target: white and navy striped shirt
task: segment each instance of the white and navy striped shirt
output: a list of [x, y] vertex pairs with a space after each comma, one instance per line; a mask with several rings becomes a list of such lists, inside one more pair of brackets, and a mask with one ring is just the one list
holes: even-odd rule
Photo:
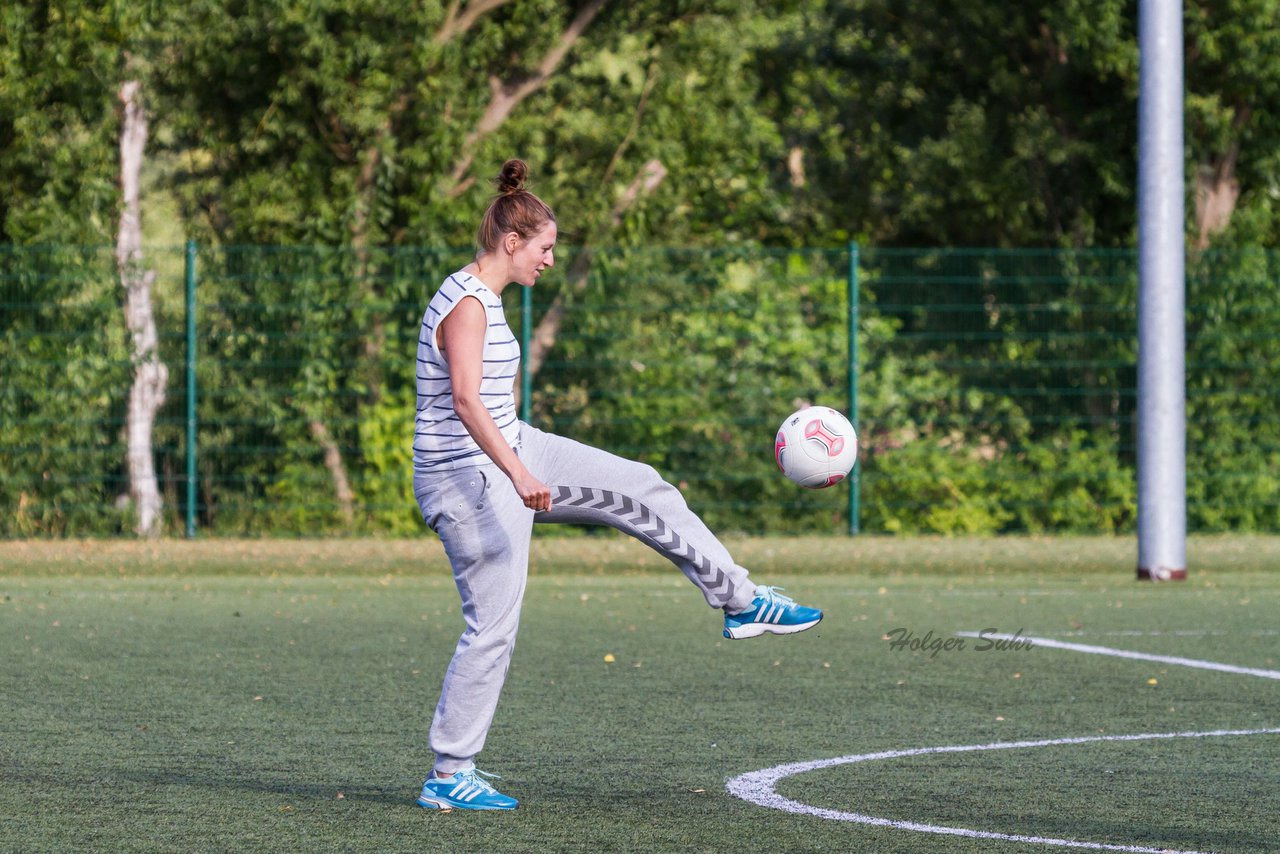
[[480, 396], [508, 444], [518, 448], [520, 430], [513, 391], [520, 360], [519, 345], [505, 318], [501, 298], [471, 274], [459, 271], [448, 277], [430, 301], [423, 318], [417, 350], [417, 409], [414, 448], [414, 469], [422, 473], [443, 466], [451, 467], [484, 461], [484, 454], [465, 428], [455, 410], [446, 356], [439, 344], [437, 332], [440, 323], [467, 296], [476, 296], [485, 308], [488, 323], [483, 350], [483, 368]]

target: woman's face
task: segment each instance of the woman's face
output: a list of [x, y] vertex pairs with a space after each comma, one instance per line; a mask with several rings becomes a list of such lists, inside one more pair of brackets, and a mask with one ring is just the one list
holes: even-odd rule
[[527, 240], [517, 238], [508, 245], [513, 245], [511, 256], [511, 269], [512, 281], [527, 287], [532, 287], [540, 276], [543, 270], [554, 265], [554, 248], [557, 238], [557, 229], [555, 221], [549, 221], [540, 232]]

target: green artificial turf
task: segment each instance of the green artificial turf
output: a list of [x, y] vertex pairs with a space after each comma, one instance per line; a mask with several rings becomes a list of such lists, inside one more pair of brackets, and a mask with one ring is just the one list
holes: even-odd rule
[[[2, 543], [0, 555], [0, 851], [818, 851], [937, 852], [1066, 850], [1038, 844], [936, 835], [785, 813], [735, 799], [724, 788], [731, 777], [782, 763], [930, 747], [1092, 736], [1280, 728], [1280, 680], [1047, 648], [988, 650], [971, 637], [962, 648], [892, 649], [886, 637], [946, 638], [983, 629], [1280, 671], [1280, 538], [1193, 539], [1189, 581], [1161, 585], [1134, 581], [1134, 544], [1112, 539], [909, 540], [769, 539], [733, 541], [734, 552], [759, 578], [827, 611], [822, 625], [800, 636], [731, 642], [719, 637], [719, 620], [678, 572], [630, 540], [612, 536], [538, 540], [516, 656], [480, 768], [503, 775], [498, 787], [522, 801], [516, 813], [436, 813], [412, 804], [430, 760], [425, 732], [461, 621], [456, 591], [433, 541]], [[1229, 852], [1280, 850], [1280, 735], [1080, 744], [910, 756], [833, 766], [780, 780], [778, 793], [811, 806], [916, 823], [1142, 847]]]

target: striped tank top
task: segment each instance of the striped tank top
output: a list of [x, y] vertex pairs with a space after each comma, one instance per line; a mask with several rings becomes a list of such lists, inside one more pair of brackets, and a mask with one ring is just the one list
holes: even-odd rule
[[483, 350], [483, 371], [479, 395], [506, 440], [513, 448], [518, 447], [520, 429], [513, 392], [520, 359], [519, 345], [505, 318], [501, 298], [474, 276], [460, 271], [448, 277], [430, 301], [421, 324], [417, 353], [417, 408], [414, 446], [415, 471], [424, 472], [485, 462], [487, 458], [463, 425], [454, 408], [447, 360], [436, 335], [440, 324], [465, 296], [476, 296], [484, 307], [488, 321]]

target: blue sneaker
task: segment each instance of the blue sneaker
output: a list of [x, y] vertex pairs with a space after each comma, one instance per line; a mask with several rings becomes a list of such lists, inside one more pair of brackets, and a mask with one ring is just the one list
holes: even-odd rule
[[417, 804], [422, 807], [447, 811], [453, 809], [484, 810], [511, 810], [517, 807], [519, 801], [500, 793], [481, 777], [500, 779], [497, 775], [487, 774], [473, 767], [460, 770], [448, 777], [438, 777], [433, 770], [422, 788]]
[[781, 595], [781, 588], [770, 587], [761, 585], [756, 588], [756, 596], [747, 610], [734, 614], [726, 612], [725, 619], [724, 637], [734, 639], [755, 637], [766, 633], [779, 634], [788, 634], [800, 632], [815, 626], [822, 618], [822, 612], [817, 609], [799, 605], [791, 598]]

